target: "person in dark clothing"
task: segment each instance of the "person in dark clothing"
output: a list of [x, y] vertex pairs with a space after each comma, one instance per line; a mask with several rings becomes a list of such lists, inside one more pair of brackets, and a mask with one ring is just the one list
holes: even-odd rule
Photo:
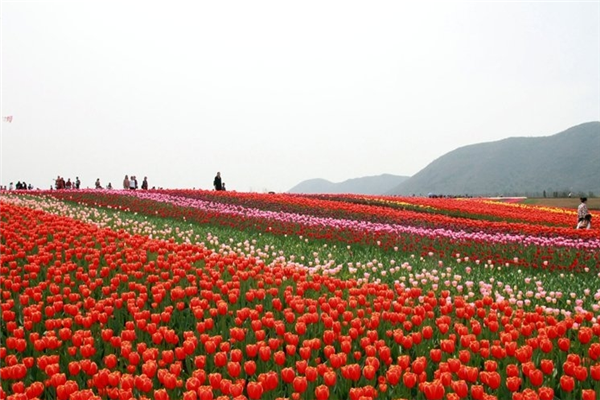
[[142, 190], [147, 190], [148, 188], [148, 186], [147, 177], [144, 177], [141, 187]]
[[220, 173], [221, 172], [217, 172], [217, 174], [215, 178], [213, 183], [215, 190], [220, 191], [223, 189], [222, 186], [222, 181]]

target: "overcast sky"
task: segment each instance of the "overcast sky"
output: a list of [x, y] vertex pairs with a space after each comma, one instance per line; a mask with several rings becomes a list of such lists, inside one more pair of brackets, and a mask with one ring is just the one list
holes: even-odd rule
[[448, 151], [465, 145], [517, 136], [548, 136], [584, 122], [600, 120], [600, 2], [540, 2], [258, 1], [162, 2], [136, 1], [2, 1], [2, 116], [13, 116], [12, 123], [2, 122], [1, 185], [21, 180], [47, 190], [58, 175], [73, 179], [79, 175], [84, 187], [93, 185], [96, 178], [120, 188], [124, 175], [147, 176], [151, 186], [170, 188], [211, 188], [214, 174], [219, 170], [230, 191], [286, 191], [305, 179], [324, 178], [334, 182], [386, 173], [411, 176]]

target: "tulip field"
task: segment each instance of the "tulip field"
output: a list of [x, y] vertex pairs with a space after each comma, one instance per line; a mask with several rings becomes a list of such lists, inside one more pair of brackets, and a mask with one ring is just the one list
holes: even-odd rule
[[[0, 399], [150, 399], [157, 400], [294, 399], [340, 400], [397, 399], [600, 399], [600, 229], [575, 230], [576, 210], [536, 206], [485, 199], [437, 199], [376, 196], [264, 194], [190, 190], [128, 191], [90, 190], [14, 191], [0, 193], [0, 308]], [[592, 210], [594, 224], [600, 215]]]

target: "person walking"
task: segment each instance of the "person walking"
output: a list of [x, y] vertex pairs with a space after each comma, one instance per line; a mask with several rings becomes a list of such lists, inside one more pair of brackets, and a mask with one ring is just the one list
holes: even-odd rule
[[147, 177], [144, 177], [141, 187], [142, 190], [147, 190], [148, 188], [148, 186]]
[[215, 176], [213, 184], [216, 191], [220, 191], [223, 189], [222, 185], [222, 181], [221, 177], [220, 172], [217, 172], [217, 175]]
[[577, 224], [576, 229], [591, 229], [591, 219], [592, 217], [589, 211], [586, 203], [588, 198], [584, 197], [580, 198], [581, 203], [578, 207], [578, 213], [577, 211], [578, 220]]
[[75, 184], [75, 189], [80, 189], [80, 185], [81, 183], [79, 177], [76, 177]]
[[128, 176], [129, 175], [125, 175], [125, 177], [123, 181], [123, 189], [128, 190], [130, 189], [130, 182]]

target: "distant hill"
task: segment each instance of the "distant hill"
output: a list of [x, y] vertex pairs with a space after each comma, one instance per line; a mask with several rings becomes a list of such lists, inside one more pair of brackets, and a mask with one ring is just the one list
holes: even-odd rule
[[563, 132], [548, 137], [519, 137], [461, 147], [437, 159], [412, 177], [390, 190], [387, 194], [412, 195], [442, 194], [449, 195], [518, 195], [541, 196], [545, 190], [548, 197], [552, 197], [555, 191], [561, 194], [570, 192], [600, 195], [600, 122], [589, 122], [571, 128]]
[[350, 179], [339, 183], [334, 183], [324, 179], [312, 179], [304, 181], [295, 186], [288, 191], [290, 193], [318, 194], [324, 193], [335, 194], [345, 193], [348, 194], [383, 194], [389, 191], [407, 179], [409, 177], [386, 174], [381, 175]]

